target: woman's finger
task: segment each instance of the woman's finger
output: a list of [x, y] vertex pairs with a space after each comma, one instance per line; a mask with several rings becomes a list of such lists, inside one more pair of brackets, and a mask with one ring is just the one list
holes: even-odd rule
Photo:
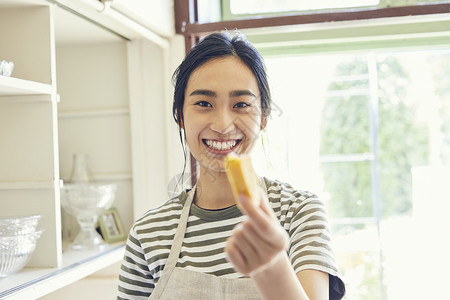
[[243, 195], [239, 195], [238, 201], [244, 213], [248, 215], [251, 214], [256, 213], [254, 212], [258, 210], [258, 208], [262, 210], [263, 211], [274, 220], [277, 220], [276, 216], [271, 207], [268, 199], [266, 195], [260, 187], [256, 196], [257, 197], [259, 197], [259, 206], [255, 206], [255, 202], [250, 200], [247, 196]]
[[270, 205], [270, 203], [267, 196], [261, 188], [259, 190], [259, 194], [261, 199], [260, 204], [260, 208], [275, 220], [277, 220], [275, 213]]
[[[281, 226], [275, 218], [275, 220], [260, 208], [254, 206], [251, 202], [248, 197], [240, 196], [239, 200], [241, 205], [248, 217], [248, 222], [250, 222], [255, 230], [259, 237], [264, 240], [268, 243], [278, 245], [281, 241], [284, 245], [284, 236], [285, 232], [280, 231]], [[281, 238], [276, 238], [277, 236], [281, 236]]]
[[259, 257], [259, 249], [256, 248], [254, 243], [251, 242], [247, 237], [246, 232], [245, 234], [246, 229], [244, 229], [245, 225], [245, 222], [242, 226], [242, 224], [238, 225], [236, 230], [233, 233], [233, 237], [237, 247], [243, 255], [244, 258], [248, 266], [249, 265], [254, 265], [258, 263]]
[[261, 238], [254, 228], [250, 222], [244, 222], [242, 232], [245, 237], [252, 246], [253, 248], [257, 250], [257, 254], [258, 258], [264, 261], [269, 260], [271, 256], [275, 253], [280, 251], [277, 246], [273, 245], [272, 243], [268, 243], [266, 240]]
[[227, 258], [233, 265], [237, 271], [244, 274], [243, 269], [246, 264], [245, 259], [243, 255], [238, 248], [234, 239], [234, 237], [233, 237], [228, 238], [228, 239], [224, 250]]

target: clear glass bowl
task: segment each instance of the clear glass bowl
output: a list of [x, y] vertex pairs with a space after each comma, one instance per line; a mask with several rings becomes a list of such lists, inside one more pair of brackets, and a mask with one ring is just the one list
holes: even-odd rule
[[38, 240], [42, 233], [42, 231], [37, 231], [32, 233], [17, 235], [4, 235], [0, 236], [0, 277], [6, 277], [19, 271], [27, 264], [31, 256], [35, 249], [37, 240]]
[[61, 204], [64, 210], [76, 218], [81, 230], [71, 244], [70, 248], [78, 250], [97, 248], [103, 248], [107, 245], [95, 229], [96, 224], [98, 219], [98, 215], [103, 214], [106, 210], [110, 208], [115, 198], [117, 184], [78, 183], [76, 184], [65, 184], [61, 189]]
[[116, 186], [115, 184], [78, 183], [80, 184], [65, 184], [61, 189], [61, 205], [68, 213], [76, 217], [82, 214], [93, 214], [98, 215], [103, 213], [110, 208], [115, 198]]
[[14, 68], [14, 63], [12, 62], [10, 62], [3, 60], [1, 61], [0, 62], [0, 75], [10, 77], [12, 73]]
[[39, 215], [32, 216], [23, 217], [9, 218], [0, 218], [0, 236], [4, 236], [19, 235], [27, 234], [35, 232], [39, 221], [42, 217]]

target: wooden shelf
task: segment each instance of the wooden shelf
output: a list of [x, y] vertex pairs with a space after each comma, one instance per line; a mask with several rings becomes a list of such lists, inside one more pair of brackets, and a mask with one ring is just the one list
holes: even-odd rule
[[63, 263], [61, 268], [24, 268], [18, 273], [9, 276], [0, 280], [0, 299], [33, 299], [41, 297], [69, 284], [81, 279], [122, 260], [125, 247], [124, 243], [108, 245], [108, 248], [102, 251], [88, 251], [66, 250], [63, 254]]
[[0, 76], [0, 96], [7, 96], [30, 95], [50, 95], [53, 89], [52, 85], [26, 80], [16, 78], [12, 77]]

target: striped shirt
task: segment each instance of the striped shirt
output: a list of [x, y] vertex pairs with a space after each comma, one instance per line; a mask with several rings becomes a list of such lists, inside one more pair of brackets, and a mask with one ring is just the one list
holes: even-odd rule
[[[330, 299], [339, 299], [343, 297], [345, 288], [337, 268], [334, 256], [330, 243], [330, 233], [324, 204], [315, 195], [308, 192], [296, 190], [287, 184], [263, 178], [267, 189], [268, 199], [281, 225], [289, 233], [290, 241], [288, 251], [289, 258], [296, 273], [302, 270], [309, 269], [324, 271], [330, 275]], [[160, 277], [169, 254], [171, 246], [179, 221], [181, 212], [187, 197], [187, 192], [182, 192], [179, 196], [172, 198], [160, 207], [148, 211], [144, 216], [137, 220], [130, 231], [119, 277], [118, 299], [147, 299], [152, 292]], [[176, 266], [185, 269], [233, 279], [244, 277], [234, 270], [232, 264], [227, 261], [224, 251], [226, 240], [231, 234], [234, 227], [246, 218], [235, 205], [221, 210], [206, 210], [192, 204], [179, 259]]]

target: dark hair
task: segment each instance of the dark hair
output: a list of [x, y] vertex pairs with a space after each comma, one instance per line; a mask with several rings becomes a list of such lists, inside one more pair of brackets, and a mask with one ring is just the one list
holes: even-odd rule
[[220, 58], [228, 56], [232, 56], [240, 58], [252, 72], [256, 79], [261, 98], [261, 104], [262, 114], [267, 121], [271, 108], [271, 96], [265, 67], [263, 59], [261, 55], [242, 33], [236, 32], [232, 35], [227, 32], [220, 32], [211, 34], [202, 39], [197, 45], [192, 48], [183, 61], [173, 74], [173, 79], [175, 86], [173, 105], [173, 116], [179, 127], [183, 121], [183, 115], [184, 95], [188, 80], [193, 71], [208, 61], [212, 59]]

